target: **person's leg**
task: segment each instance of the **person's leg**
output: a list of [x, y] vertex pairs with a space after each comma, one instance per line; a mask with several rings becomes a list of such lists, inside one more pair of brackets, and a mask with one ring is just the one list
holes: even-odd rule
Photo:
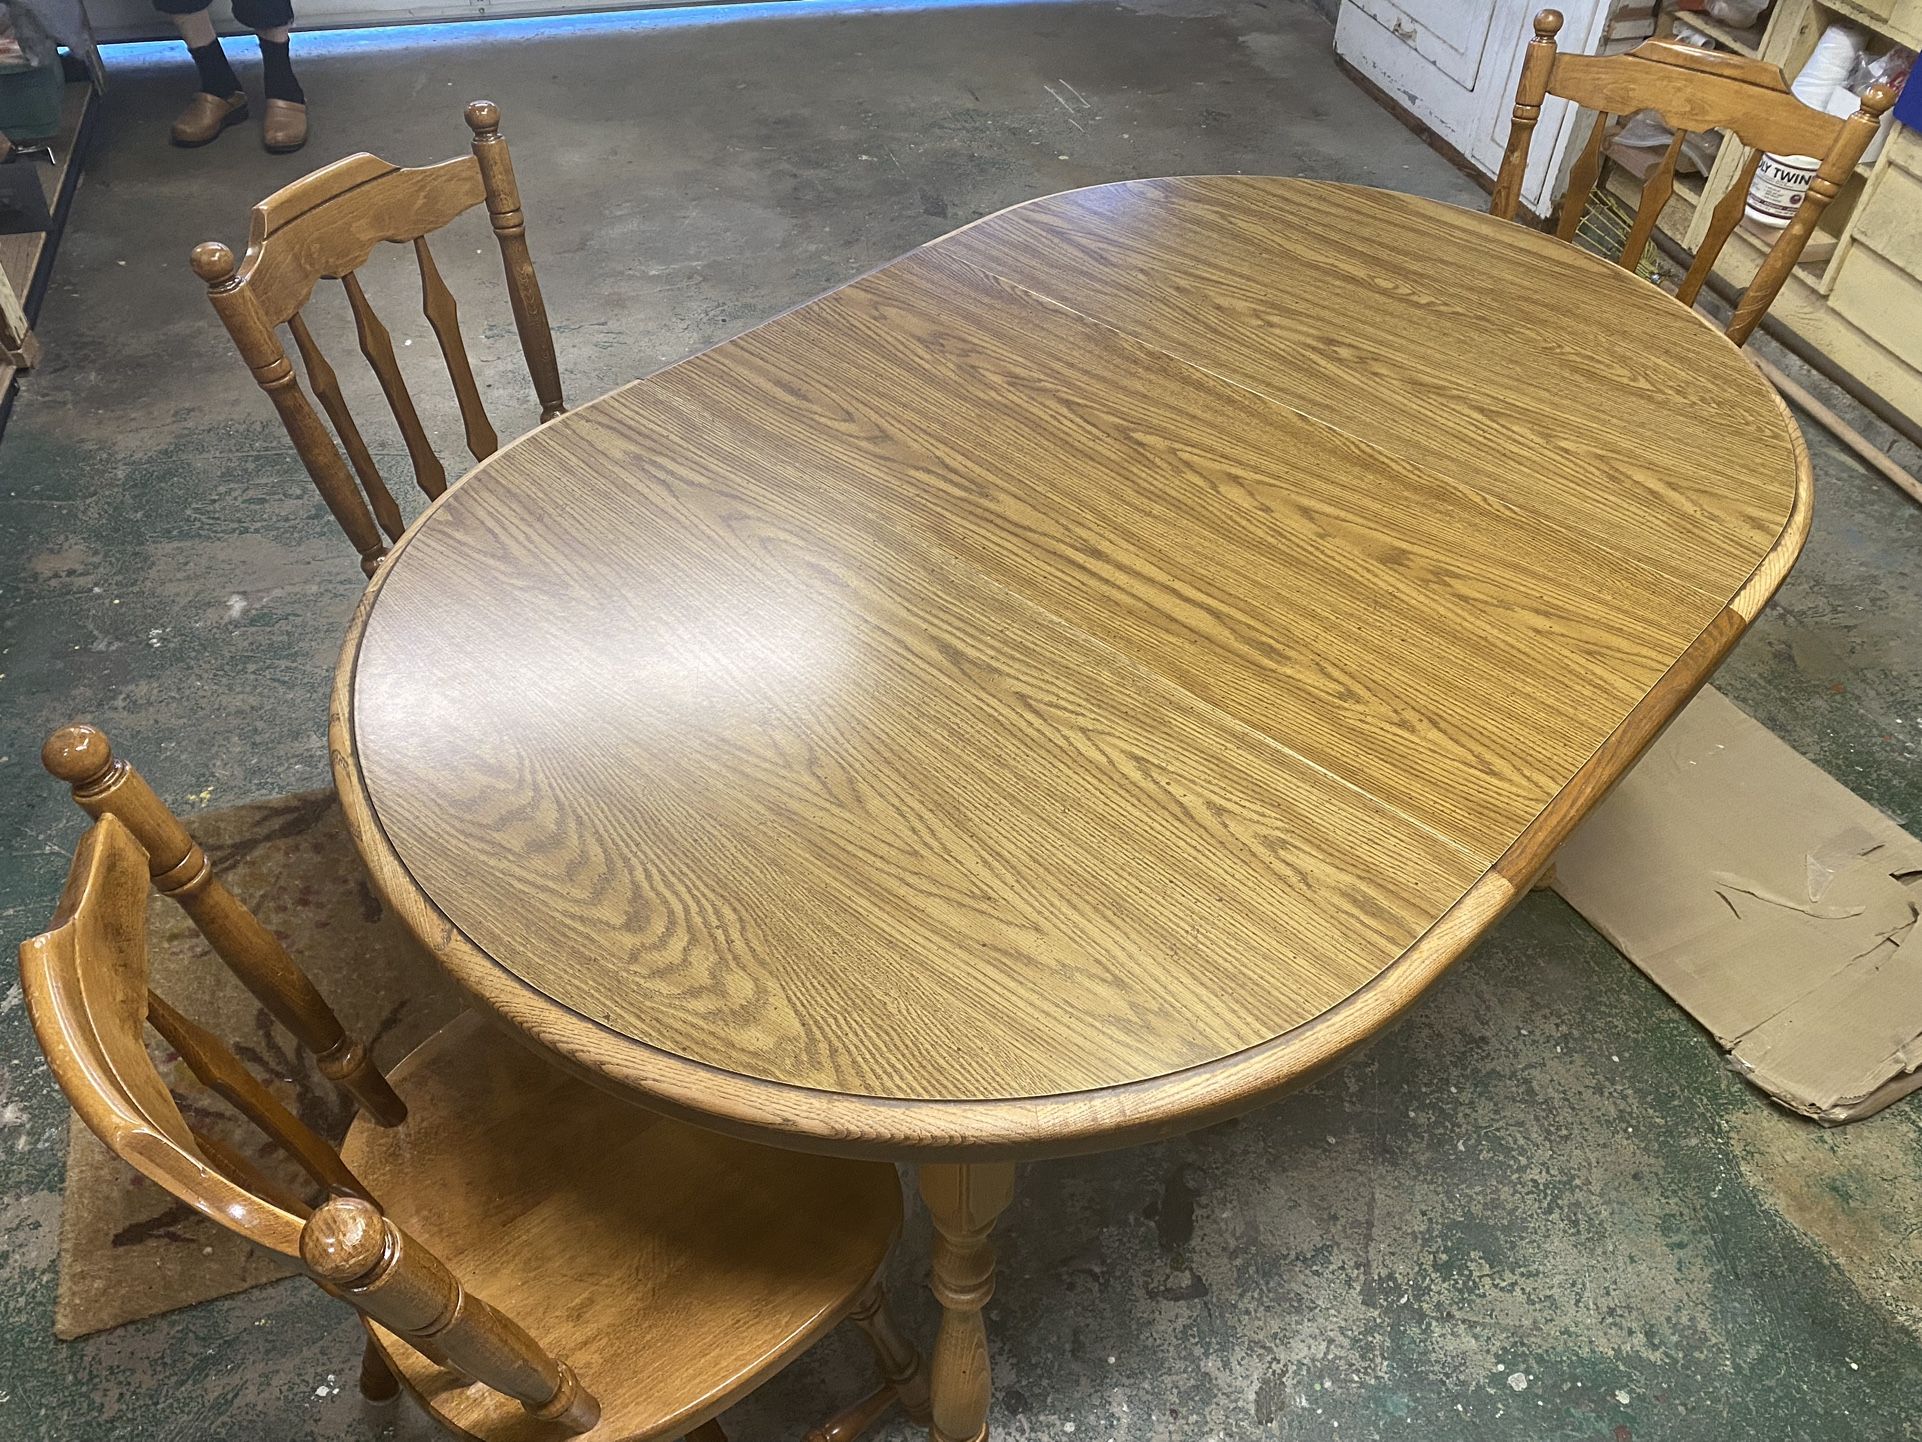
[[291, 65], [289, 28], [293, 17], [291, 0], [232, 0], [236, 20], [256, 33], [263, 62], [265, 102], [262, 127], [263, 143], [271, 153], [285, 153], [300, 149], [307, 140], [306, 97]]
[[208, 10], [208, 0], [154, 0], [156, 8], [172, 17], [196, 67], [199, 88], [172, 127], [173, 143], [187, 147], [205, 144], [217, 137], [225, 127], [246, 118], [246, 98], [216, 35]]
[[258, 31], [258, 39], [263, 61], [265, 95], [269, 100], [278, 99], [298, 104], [305, 104], [305, 94], [291, 66], [289, 27], [280, 26]]

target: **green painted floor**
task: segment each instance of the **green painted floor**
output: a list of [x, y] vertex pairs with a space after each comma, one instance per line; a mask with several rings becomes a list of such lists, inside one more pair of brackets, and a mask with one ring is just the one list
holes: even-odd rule
[[[571, 396], [578, 399], [734, 331], [969, 219], [1033, 194], [1129, 175], [1238, 169], [1359, 180], [1476, 204], [1474, 189], [1339, 75], [1321, 16], [1293, 0], [1003, 6], [870, 14], [791, 13], [718, 25], [551, 25], [306, 52], [317, 139], [297, 160], [268, 158], [245, 129], [198, 153], [169, 150], [163, 131], [186, 86], [179, 66], [119, 66], [41, 326], [49, 361], [22, 392], [0, 453], [0, 833], [8, 838], [0, 911], [14, 940], [46, 920], [80, 818], [34, 759], [51, 726], [93, 718], [184, 811], [323, 784], [326, 688], [359, 573], [184, 265], [194, 241], [243, 238], [246, 205], [301, 169], [365, 147], [414, 164], [461, 150], [460, 102], [487, 93], [505, 108]], [[1362, 1059], [1281, 1106], [1173, 1143], [1028, 1169], [1006, 1226], [993, 1326], [997, 1437], [1101, 1439], [1902, 1439], [1922, 1429], [1922, 1104], [1830, 1133], [1775, 1111], [1728, 1071], [1695, 1027], [1554, 897], [1534, 895]], [[66, 1113], [31, 1042], [17, 989], [0, 977], [0, 1439], [332, 1439], [431, 1435], [417, 1416], [365, 1411], [351, 1386], [357, 1333], [347, 1312], [294, 1281], [66, 1345], [50, 1336]], [[1820, 504], [1802, 565], [1717, 678], [1730, 695], [1862, 794], [1904, 819], [1922, 814], [1922, 513], [1811, 430]], [[483, 222], [441, 253], [498, 415], [531, 418]], [[738, 1439], [791, 1437], [867, 1382], [859, 1343], [838, 1336], [728, 1419]], [[916, 1221], [895, 1269], [904, 1313], [926, 1335], [925, 1225]], [[398, 267], [372, 288], [402, 346], [428, 343]], [[425, 410], [446, 456], [459, 450], [451, 402]]]

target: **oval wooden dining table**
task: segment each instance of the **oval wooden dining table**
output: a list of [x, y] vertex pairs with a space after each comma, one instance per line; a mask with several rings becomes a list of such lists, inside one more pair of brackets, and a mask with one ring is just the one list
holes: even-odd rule
[[1165, 1136], [1276, 1096], [1376, 1036], [1525, 891], [1560, 841], [1711, 672], [1782, 579], [1807, 534], [1811, 478], [1797, 427], [1759, 374], [1705, 321], [1631, 274], [1525, 228], [1406, 195], [1300, 180], [1209, 176], [1103, 185], [1019, 204], [540, 427], [477, 467], [418, 519], [370, 584], [339, 665], [332, 731], [336, 779], [357, 841], [384, 896], [473, 997], [562, 1062], [653, 1107], [779, 1145], [916, 1162], [935, 1232], [934, 1436], [952, 1442], [986, 1435], [990, 1229], [1012, 1196], [1013, 1162]]

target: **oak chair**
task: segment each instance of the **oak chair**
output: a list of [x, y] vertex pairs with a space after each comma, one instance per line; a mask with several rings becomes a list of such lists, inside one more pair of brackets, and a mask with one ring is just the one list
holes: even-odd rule
[[[902, 1220], [899, 1182], [892, 1166], [775, 1151], [665, 1120], [574, 1079], [466, 1013], [407, 1056], [392, 1074], [412, 1102], [405, 1122], [391, 1129], [355, 1122], [337, 1153], [282, 1106], [223, 1044], [149, 990], [145, 925], [149, 857], [117, 814], [106, 812], [82, 838], [51, 930], [21, 945], [21, 977], [32, 1022], [55, 1076], [80, 1118], [111, 1150], [183, 1202], [285, 1259], [360, 1312], [368, 1334], [360, 1382], [365, 1395], [384, 1401], [404, 1386], [451, 1432], [491, 1442], [532, 1442], [577, 1433], [599, 1441], [687, 1437], [725, 1442], [714, 1419], [846, 1317], [864, 1329], [886, 1381], [875, 1393], [809, 1434], [813, 1442], [848, 1442], [900, 1401], [917, 1422], [928, 1418], [926, 1374], [886, 1311], [876, 1278]], [[189, 1070], [292, 1156], [322, 1195], [315, 1205], [267, 1179], [249, 1158], [193, 1129], [173, 1099], [142, 1041], [149, 1023]]]
[[70, 787], [75, 802], [91, 817], [116, 816], [145, 851], [154, 888], [180, 905], [225, 964], [265, 1008], [314, 1056], [322, 1074], [342, 1088], [372, 1120], [391, 1127], [406, 1119], [406, 1107], [373, 1061], [366, 1044], [349, 1035], [329, 1004], [282, 944], [225, 886], [206, 853], [133, 765], [115, 756], [106, 735], [92, 725], [74, 724], [55, 730], [41, 750], [45, 769]]
[[[403, 438], [417, 485], [431, 500], [448, 484], [402, 376], [391, 337], [369, 301], [356, 273], [381, 242], [412, 245], [421, 285], [422, 310], [437, 340], [458, 404], [468, 448], [477, 461], [494, 453], [500, 442], [481, 400], [460, 330], [457, 307], [428, 247], [427, 236], [483, 202], [501, 251], [512, 312], [544, 422], [565, 411], [552, 336], [529, 248], [519, 193], [495, 103], [476, 100], [464, 112], [473, 134], [472, 154], [425, 168], [400, 168], [365, 152], [347, 157], [280, 189], [253, 209], [246, 257], [237, 264], [229, 247], [205, 241], [192, 251], [191, 263], [254, 377], [273, 402], [305, 467], [370, 575], [404, 526], [400, 510], [350, 412], [335, 374], [301, 314], [320, 279], [339, 280], [353, 316], [359, 348], [371, 367]], [[292, 337], [308, 381], [347, 453], [352, 472], [307, 398], [277, 333], [283, 324]]]
[[1672, 192], [1685, 134], [1727, 128], [1747, 150], [1735, 182], [1716, 205], [1700, 247], [1677, 290], [1677, 298], [1691, 307], [1729, 236], [1742, 218], [1745, 200], [1763, 153], [1817, 156], [1822, 163], [1800, 208], [1768, 250], [1724, 330], [1738, 346], [1747, 339], [1785, 282], [1828, 204], [1857, 165], [1895, 96], [1883, 86], [1872, 88], [1855, 113], [1842, 119], [1807, 106], [1793, 95], [1779, 67], [1756, 59], [1660, 40], [1648, 40], [1623, 55], [1599, 56], [1558, 52], [1555, 42], [1564, 18], [1552, 8], [1536, 15], [1520, 73], [1507, 146], [1493, 191], [1490, 214], [1515, 220], [1532, 138], [1545, 99], [1552, 95], [1597, 112], [1591, 131], [1572, 168], [1556, 236], [1571, 241], [1599, 177], [1604, 148], [1618, 121], [1651, 109], [1675, 132], [1662, 158], [1644, 181], [1641, 200], [1617, 262], [1633, 270]]

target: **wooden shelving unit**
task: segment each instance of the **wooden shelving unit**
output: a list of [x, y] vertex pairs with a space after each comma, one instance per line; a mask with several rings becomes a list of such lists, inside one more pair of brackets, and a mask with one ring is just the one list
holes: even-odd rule
[[1743, 30], [1728, 26], [1701, 12], [1671, 12], [1669, 18], [1676, 31], [1692, 31], [1713, 41], [1720, 47], [1754, 58], [1760, 58], [1765, 27], [1759, 24]]
[[[35, 319], [57, 239], [79, 180], [78, 154], [84, 145], [97, 98], [91, 84], [77, 80], [66, 85], [59, 133], [49, 144], [57, 161], [52, 167], [38, 166], [53, 219], [52, 230], [0, 235], [0, 270], [12, 285], [29, 320]], [[15, 391], [16, 367], [0, 359], [0, 427], [3, 425]]]

